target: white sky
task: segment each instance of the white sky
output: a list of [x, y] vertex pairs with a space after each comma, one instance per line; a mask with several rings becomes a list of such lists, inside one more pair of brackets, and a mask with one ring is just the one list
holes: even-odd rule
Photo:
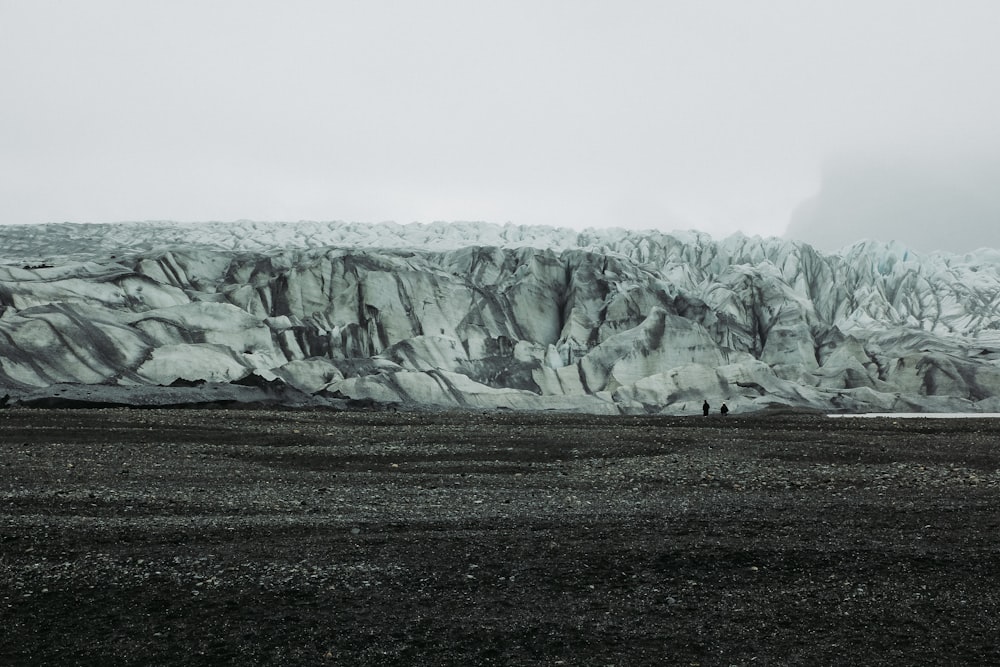
[[475, 220], [582, 227], [695, 228], [714, 234], [782, 235], [797, 204], [819, 191], [823, 162], [841, 154], [910, 152], [1000, 154], [1000, 2], [993, 0], [494, 0], [315, 0], [0, 0], [0, 224], [134, 220], [300, 220], [394, 221]]

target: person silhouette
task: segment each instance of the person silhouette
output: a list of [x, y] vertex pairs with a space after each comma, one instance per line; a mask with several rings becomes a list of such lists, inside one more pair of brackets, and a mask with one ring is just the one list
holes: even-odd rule
[[722, 416], [726, 416], [728, 414], [729, 410], [726, 404], [723, 402], [720, 408], [720, 412]]
[[709, 415], [710, 407], [709, 403], [705, 400], [702, 407], [704, 417]]

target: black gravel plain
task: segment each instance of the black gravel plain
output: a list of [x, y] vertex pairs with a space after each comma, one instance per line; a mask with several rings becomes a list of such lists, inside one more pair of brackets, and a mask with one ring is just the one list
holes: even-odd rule
[[92, 409], [52, 410], [13, 408], [0, 411], [0, 665], [1000, 665], [1000, 423], [989, 419], [836, 419], [778, 411], [723, 417], [602, 417], [561, 414]]

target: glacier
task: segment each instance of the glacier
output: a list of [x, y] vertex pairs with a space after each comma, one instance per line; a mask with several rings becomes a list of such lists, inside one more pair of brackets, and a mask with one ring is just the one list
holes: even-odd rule
[[24, 405], [187, 405], [262, 402], [291, 406], [549, 410], [612, 414], [699, 414], [703, 399], [740, 413], [780, 405], [834, 412], [997, 412], [1000, 408], [1000, 251], [985, 249], [963, 255], [913, 252], [901, 244], [863, 241], [829, 254], [800, 242], [736, 235], [719, 241], [699, 232], [668, 233], [614, 229], [584, 230], [480, 223], [372, 224], [329, 222], [267, 223], [244, 221], [184, 224], [169, 222], [0, 226], [0, 391]]

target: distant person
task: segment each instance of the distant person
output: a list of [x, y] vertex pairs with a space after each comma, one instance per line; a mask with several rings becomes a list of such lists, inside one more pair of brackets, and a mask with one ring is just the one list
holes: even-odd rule
[[720, 408], [720, 412], [722, 416], [726, 416], [728, 414], [729, 410], [726, 404], [723, 402]]
[[703, 415], [707, 417], [708, 416], [710, 411], [710, 406], [706, 399], [702, 405]]

